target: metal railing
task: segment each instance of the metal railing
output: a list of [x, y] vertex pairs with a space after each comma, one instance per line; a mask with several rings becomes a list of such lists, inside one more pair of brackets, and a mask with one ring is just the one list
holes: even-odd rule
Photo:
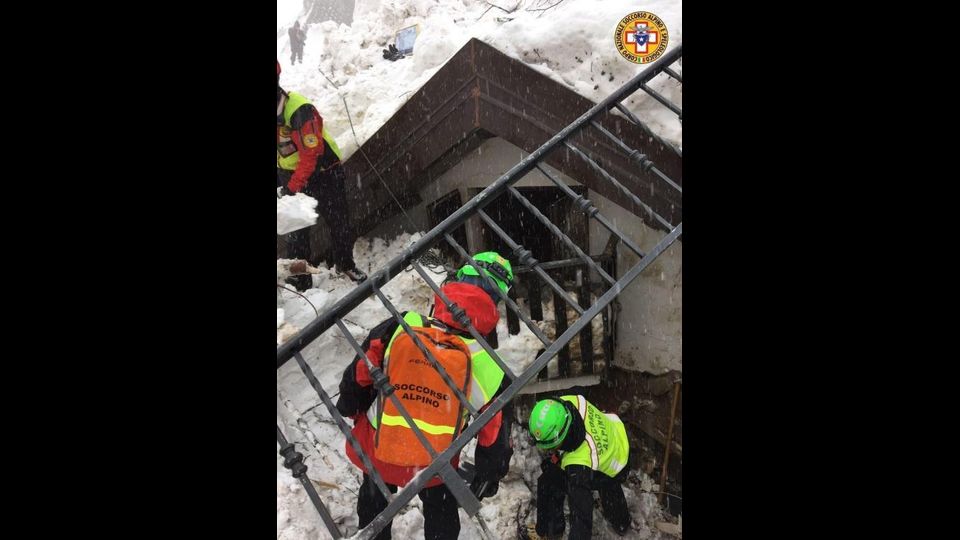
[[[680, 117], [681, 109], [646, 85], [654, 77], [663, 72], [680, 82], [680, 76], [668, 67], [681, 58], [682, 48], [678, 46], [594, 107], [580, 116], [418, 240], [277, 349], [277, 369], [293, 358], [366, 468], [370, 477], [388, 503], [385, 509], [351, 539], [368, 540], [377, 535], [430, 480], [438, 475], [468, 515], [477, 519], [485, 536], [492, 534], [479, 516], [480, 503], [449, 461], [530, 382], [544, 370], [548, 362], [566, 349], [571, 340], [588, 329], [593, 318], [601, 314], [634, 279], [682, 235], [682, 222], [674, 225], [654, 211], [585, 152], [570, 142], [571, 136], [584, 129], [597, 129], [643, 169], [661, 180], [664, 186], [682, 194], [680, 184], [660, 171], [648, 157], [629, 146], [594, 120], [616, 108], [640, 126], [640, 121], [620, 103], [641, 88]], [[300, 352], [334, 325], [368, 368], [380, 397], [391, 400], [433, 461], [395, 495], [391, 493]], [[370, 296], [376, 296], [425, 355], [473, 419], [445, 450], [433, 448], [394, 392], [394, 388], [382, 370], [371, 361], [343, 323], [343, 319]], [[503, 371], [510, 384], [480, 412], [471, 403], [381, 290], [389, 281], [410, 265], [448, 308], [455, 320], [477, 341]], [[508, 320], [522, 321], [545, 348], [521, 373], [514, 373], [472, 324], [463, 309], [450, 301], [416, 259], [444, 240], [499, 293], [508, 311]], [[508, 257], [554, 291], [554, 310], [571, 309], [580, 316], [569, 325], [565, 313], [552, 341], [520, 307], [477, 267], [451, 233], [472, 216], [477, 216], [513, 250]], [[618, 279], [575, 243], [512, 185], [536, 168], [573, 201], [574, 205], [639, 257], [639, 261]], [[590, 202], [541, 166], [548, 155], [558, 149], [571, 151], [669, 231], [649, 252], [645, 253]], [[565, 261], [540, 263], [531, 251], [512, 239], [483, 209], [503, 195], [514, 198], [537, 218], [575, 257], [574, 261], [583, 267], [583, 281], [590, 282], [590, 276], [598, 276], [606, 289], [603, 294], [581, 293], [576, 300], [545, 270]], [[287, 465], [304, 486], [333, 538], [344, 537], [306, 477], [306, 468], [283, 437], [278, 425], [278, 440]]]

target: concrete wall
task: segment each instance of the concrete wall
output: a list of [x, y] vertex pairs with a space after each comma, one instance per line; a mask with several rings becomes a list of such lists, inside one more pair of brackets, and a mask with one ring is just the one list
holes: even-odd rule
[[[644, 271], [619, 297], [621, 308], [618, 317], [618, 344], [613, 364], [628, 369], [658, 374], [673, 370], [682, 371], [682, 245], [677, 241]], [[484, 142], [473, 152], [435, 181], [424, 186], [420, 193], [423, 202], [415, 207], [406, 209], [413, 225], [401, 214], [388, 220], [366, 235], [370, 237], [392, 237], [402, 232], [426, 231], [430, 227], [426, 206], [455, 189], [460, 190], [461, 200], [467, 202], [469, 188], [485, 188], [528, 154], [498, 137]], [[594, 192], [589, 192], [588, 196], [605, 216], [624, 234], [630, 237], [644, 252], [648, 252], [665, 234], [645, 226], [639, 218]], [[591, 255], [603, 252], [610, 233], [592, 220], [589, 231]], [[618, 249], [617, 274], [621, 275], [638, 262], [638, 257], [622, 244]], [[533, 171], [515, 185], [519, 187], [554, 186], [540, 171]], [[548, 167], [550, 172], [570, 185], [580, 185], [560, 172]], [[467, 226], [469, 250], [475, 250], [475, 234]]]
[[[659, 374], [672, 370], [682, 371], [682, 244], [678, 241], [662, 254], [621, 293], [619, 300], [622, 308], [618, 316], [618, 344], [613, 364], [623, 368]], [[591, 192], [591, 199], [603, 215], [608, 218], [619, 231], [630, 238], [645, 254], [666, 234], [647, 227], [639, 218], [610, 201]], [[620, 276], [639, 262], [639, 258], [628, 248], [622, 245], [618, 249], [617, 275]], [[602, 251], [609, 233], [598, 225], [590, 230], [591, 254]], [[602, 231], [595, 235], [596, 228]]]

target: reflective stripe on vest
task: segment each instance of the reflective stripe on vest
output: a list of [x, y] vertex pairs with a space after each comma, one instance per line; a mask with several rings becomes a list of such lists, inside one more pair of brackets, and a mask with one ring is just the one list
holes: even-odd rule
[[[300, 107], [311, 103], [308, 99], [299, 93], [293, 92], [289, 92], [284, 105], [283, 114], [284, 126], [288, 131], [293, 129], [290, 122], [295, 111]], [[293, 153], [283, 156], [278, 146], [277, 155], [277, 166], [282, 169], [289, 170], [295, 170], [299, 162], [299, 152], [295, 150]], [[326, 143], [334, 153], [339, 160], [341, 157], [341, 153], [335, 141], [324, 126], [322, 130], [322, 137]]]
[[[596, 444], [593, 437], [590, 432], [585, 430], [585, 441], [590, 449], [591, 468], [596, 471], [599, 467], [599, 457]], [[580, 415], [583, 420], [586, 421], [587, 413], [586, 401], [584, 397], [580, 395], [577, 395], [577, 408]]]
[[[414, 423], [424, 432], [432, 435], [453, 434], [455, 430], [453, 426], [439, 426], [428, 423], [419, 419], [413, 418]], [[402, 416], [395, 416], [384, 414], [382, 416], [382, 424], [388, 426], [398, 426], [409, 427], [409, 425]]]

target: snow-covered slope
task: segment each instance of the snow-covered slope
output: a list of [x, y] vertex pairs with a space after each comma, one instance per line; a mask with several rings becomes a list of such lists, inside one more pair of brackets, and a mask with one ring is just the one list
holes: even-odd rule
[[[613, 38], [616, 25], [625, 15], [643, 8], [663, 18], [670, 32], [669, 50], [682, 42], [682, 0], [652, 0], [641, 4], [624, 0], [501, 0], [492, 3], [480, 0], [357, 0], [351, 27], [330, 21], [309, 27], [303, 62], [289, 66], [289, 51], [285, 31], [278, 40], [278, 56], [283, 68], [281, 86], [302, 93], [313, 100], [347, 158], [357, 148], [340, 94], [344, 95], [361, 144], [387, 121], [395, 111], [473, 36], [482, 40], [592, 100], [598, 102], [648, 66], [632, 64], [617, 53]], [[641, 91], [625, 103], [658, 134], [680, 146], [682, 127], [674, 114]], [[393, 42], [396, 30], [416, 24], [421, 28], [413, 56], [393, 62], [382, 59], [382, 49]], [[649, 85], [682, 107], [681, 85], [661, 74]], [[291, 23], [278, 20], [278, 29]], [[490, 8], [495, 3], [505, 9]]]

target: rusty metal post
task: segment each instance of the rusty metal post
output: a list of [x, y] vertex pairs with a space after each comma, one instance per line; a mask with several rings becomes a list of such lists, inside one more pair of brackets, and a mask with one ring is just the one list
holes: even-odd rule
[[663, 496], [666, 491], [666, 483], [669, 457], [671, 450], [674, 426], [679, 395], [680, 393], [681, 384], [679, 381], [674, 383], [674, 393], [667, 437], [665, 447], [665, 453], [660, 481], [660, 488], [659, 503], [663, 504]]

